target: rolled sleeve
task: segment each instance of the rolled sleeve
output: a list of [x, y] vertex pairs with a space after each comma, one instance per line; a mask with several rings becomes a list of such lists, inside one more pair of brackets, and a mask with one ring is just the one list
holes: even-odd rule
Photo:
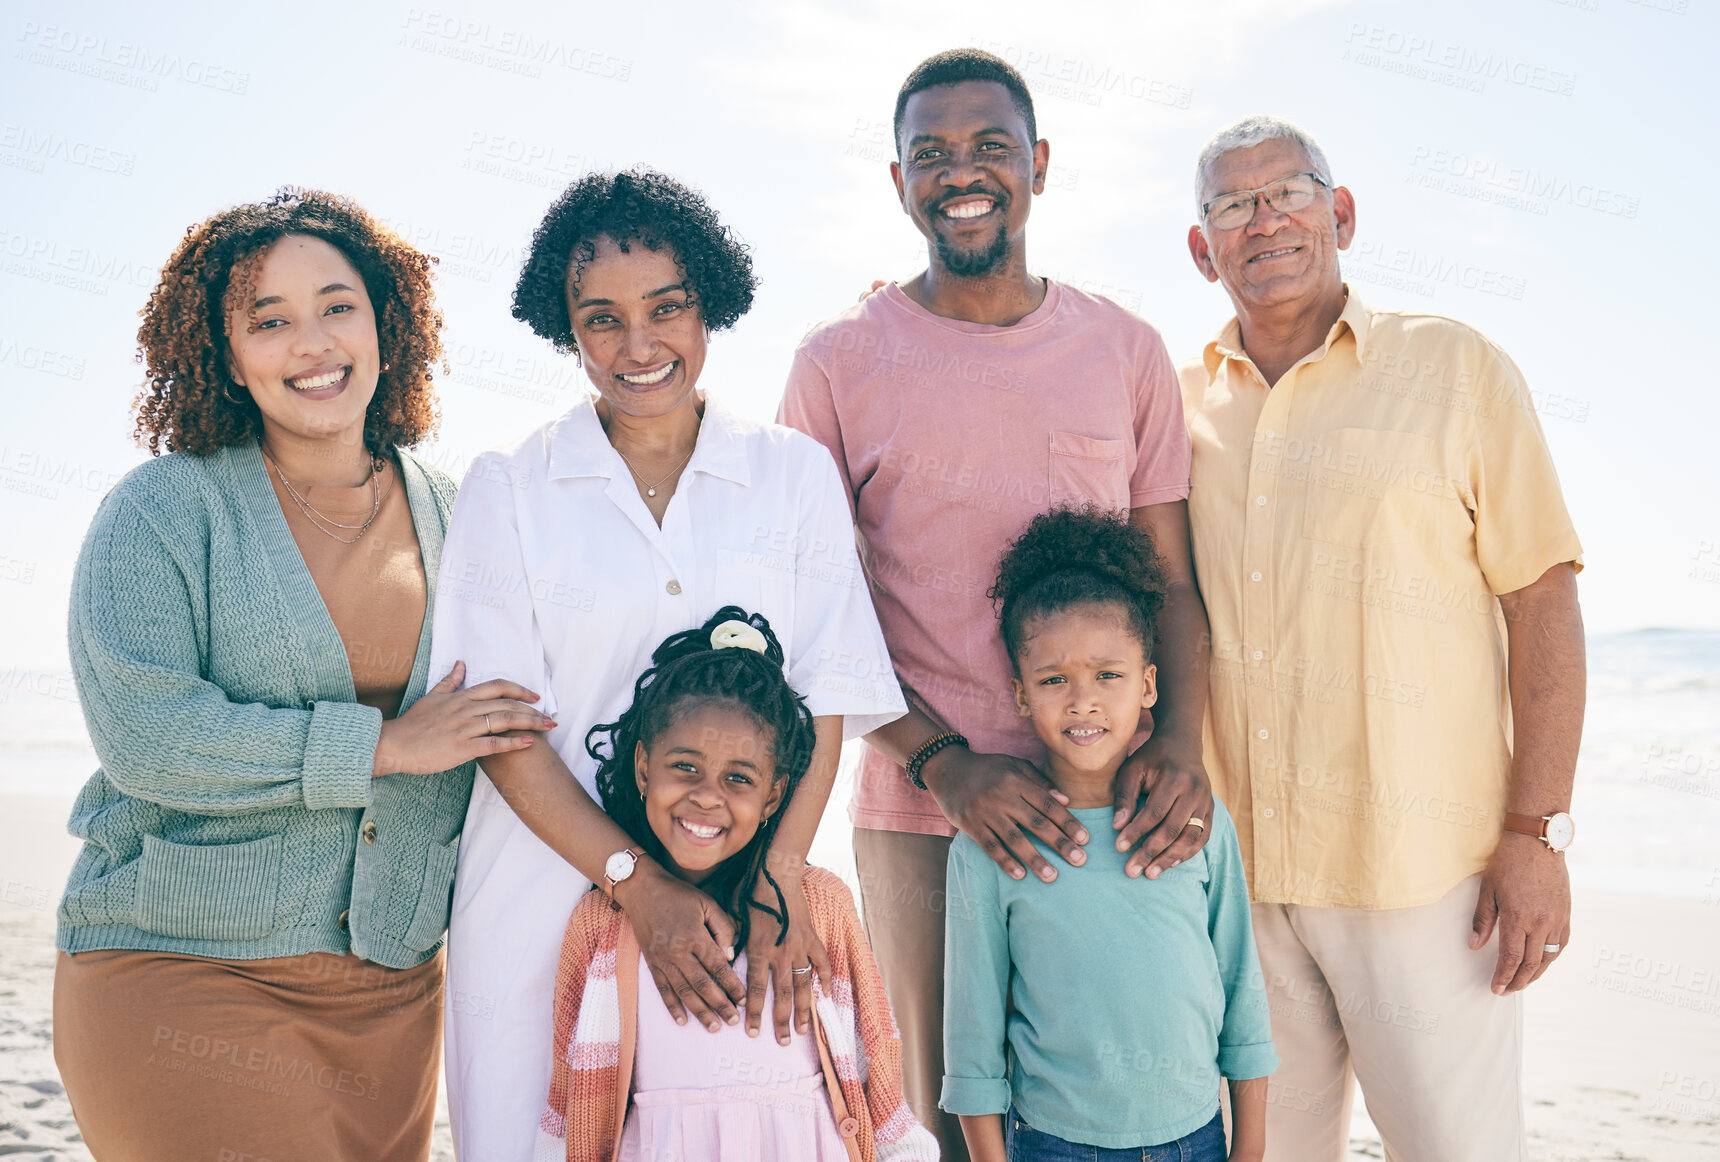
[[1006, 1018], [1010, 964], [1007, 924], [998, 893], [996, 864], [970, 839], [962, 834], [951, 845], [947, 871], [944, 1030], [945, 1073], [939, 1105], [945, 1111], [959, 1115], [1001, 1114], [1009, 1108], [1012, 1093], [1006, 1075]]
[[939, 1102], [940, 1108], [947, 1112], [961, 1116], [976, 1116], [1005, 1113], [1010, 1106], [1011, 1094], [1008, 1082], [1002, 1079], [954, 1077], [946, 1074], [943, 1079]]
[[1270, 1075], [1279, 1063], [1271, 1038], [1270, 1012], [1253, 932], [1247, 884], [1234, 824], [1223, 804], [1214, 801], [1212, 836], [1204, 852], [1208, 862], [1208, 927], [1225, 996], [1223, 1021], [1219, 1036], [1218, 1068], [1227, 1077], [1240, 1080]]
[[382, 723], [382, 713], [376, 708], [357, 703], [320, 702], [313, 705], [301, 779], [306, 808], [365, 808], [372, 803], [374, 761]]

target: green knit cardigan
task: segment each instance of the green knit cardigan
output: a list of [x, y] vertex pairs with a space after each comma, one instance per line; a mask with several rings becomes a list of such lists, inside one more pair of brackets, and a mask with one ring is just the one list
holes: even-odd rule
[[[64, 951], [133, 948], [241, 960], [347, 950], [383, 966], [409, 968], [434, 954], [447, 928], [457, 845], [473, 782], [473, 763], [433, 775], [371, 775], [383, 715], [357, 702], [347, 654], [293, 539], [255, 444], [204, 455], [174, 454], [151, 460], [127, 474], [101, 503], [81, 550], [70, 595], [70, 654], [85, 721], [101, 766], [76, 798], [69, 830], [85, 842], [59, 907], [57, 945]], [[432, 596], [456, 486], [449, 477], [402, 452], [398, 460]], [[432, 622], [426, 614], [403, 710], [426, 690]]]

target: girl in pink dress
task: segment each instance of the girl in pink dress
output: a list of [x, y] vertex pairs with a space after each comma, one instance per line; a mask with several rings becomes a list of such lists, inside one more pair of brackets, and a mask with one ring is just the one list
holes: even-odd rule
[[[558, 969], [551, 1085], [534, 1158], [591, 1162], [671, 1162], [719, 1159], [752, 1162], [886, 1162], [937, 1159], [936, 1141], [915, 1120], [902, 1095], [899, 1042], [882, 985], [847, 888], [831, 872], [809, 866], [798, 879], [814, 926], [830, 958], [828, 980], [810, 964], [795, 969], [795, 987], [812, 990], [813, 1027], [782, 1043], [748, 1036], [740, 1023], [711, 1032], [696, 1023], [677, 1025], [652, 988], [639, 989], [643, 962], [630, 925], [600, 889], [582, 899], [569, 922]], [[594, 727], [587, 739], [605, 809], [647, 855], [705, 892], [736, 924], [736, 947], [744, 948], [755, 908], [788, 923], [782, 889], [763, 863], [775, 829], [809, 763], [814, 745], [813, 717], [783, 676], [783, 652], [764, 617], [729, 606], [701, 627], [666, 639], [637, 683], [633, 703], [617, 722]], [[754, 899], [745, 889], [762, 876], [777, 894], [774, 901]]]

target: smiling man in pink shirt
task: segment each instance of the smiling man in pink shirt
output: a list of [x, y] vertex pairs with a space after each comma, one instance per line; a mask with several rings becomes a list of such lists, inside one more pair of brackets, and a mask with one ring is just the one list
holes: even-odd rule
[[[1134, 848], [1127, 874], [1154, 876], [1200, 849], [1213, 802], [1201, 755], [1207, 621], [1193, 580], [1187, 517], [1189, 449], [1176, 373], [1157, 330], [1114, 303], [1028, 272], [1024, 232], [1032, 198], [1044, 190], [1050, 145], [1037, 137], [1031, 99], [1018, 72], [992, 54], [962, 48], [932, 56], [911, 73], [897, 97], [893, 178], [904, 211], [928, 241], [928, 269], [905, 283], [890, 285], [810, 332], [796, 355], [779, 418], [828, 446], [853, 499], [858, 535], [879, 618], [911, 712], [869, 736], [851, 811], [866, 924], [901, 1030], [907, 1095], [917, 1117], [937, 1134], [946, 1160], [968, 1157], [956, 1119], [936, 1109], [943, 1070], [943, 905], [947, 851], [957, 829], [968, 833], [1011, 875], [1055, 879], [1055, 869], [1028, 836], [1077, 865], [1089, 840]], [[1160, 693], [1152, 736], [1133, 756], [1118, 790], [1113, 837], [1089, 837], [1035, 766], [1044, 754], [1028, 719], [1018, 715], [989, 590], [1000, 553], [1035, 514], [1066, 502], [1126, 510], [1154, 539], [1170, 584], [1156, 657]]]

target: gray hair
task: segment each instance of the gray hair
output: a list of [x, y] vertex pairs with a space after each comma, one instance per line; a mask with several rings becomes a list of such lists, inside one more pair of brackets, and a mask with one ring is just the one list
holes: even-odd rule
[[1330, 167], [1322, 150], [1307, 131], [1291, 122], [1269, 115], [1251, 115], [1221, 129], [1209, 139], [1199, 156], [1196, 168], [1196, 196], [1197, 216], [1205, 195], [1204, 184], [1206, 172], [1221, 156], [1233, 150], [1253, 147], [1268, 140], [1281, 139], [1292, 141], [1302, 149], [1316, 173], [1329, 187], [1332, 183]]

